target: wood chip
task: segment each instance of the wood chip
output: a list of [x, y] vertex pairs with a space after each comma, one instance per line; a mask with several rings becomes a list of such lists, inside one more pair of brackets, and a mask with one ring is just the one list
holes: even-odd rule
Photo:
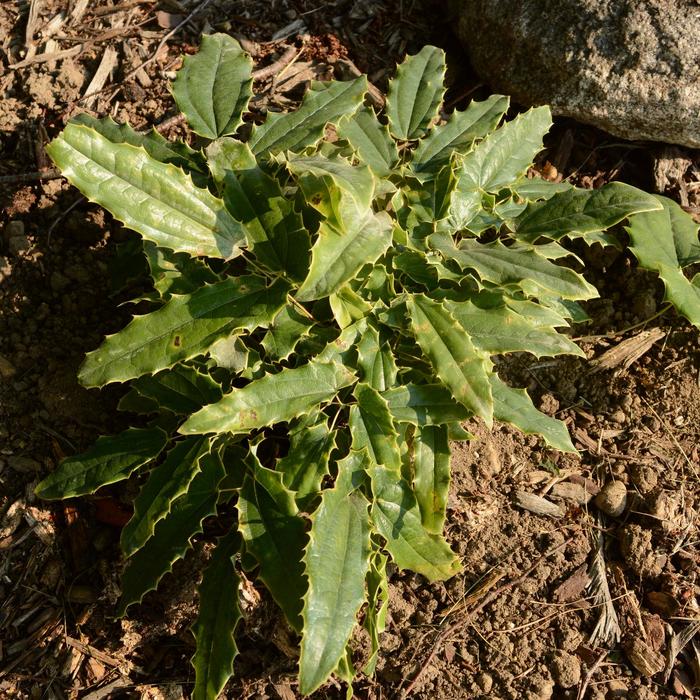
[[569, 482], [561, 482], [554, 485], [551, 491], [551, 495], [566, 500], [573, 502], [579, 505], [585, 505], [591, 500], [592, 495], [581, 485]]
[[564, 511], [557, 505], [546, 499], [534, 494], [518, 490], [515, 494], [515, 501], [516, 505], [530, 512], [540, 515], [558, 518], [563, 517]]
[[85, 106], [89, 109], [93, 106], [98, 98], [98, 94], [105, 85], [113, 70], [117, 67], [118, 61], [118, 53], [113, 47], [106, 47], [99, 65], [90, 83], [83, 94]]
[[598, 371], [614, 369], [621, 366], [620, 371], [624, 371], [651, 349], [654, 344], [667, 334], [659, 328], [642, 331], [632, 337], [622, 341], [615, 346], [606, 351], [599, 357], [592, 360], [593, 371]]
[[580, 599], [591, 581], [587, 571], [587, 566], [585, 563], [580, 566], [562, 583], [553, 591], [552, 596], [554, 601], [560, 603], [571, 602]]
[[632, 665], [641, 675], [648, 677], [655, 675], [664, 669], [664, 658], [660, 653], [655, 651], [645, 642], [641, 638], [635, 637], [624, 645], [625, 654]]

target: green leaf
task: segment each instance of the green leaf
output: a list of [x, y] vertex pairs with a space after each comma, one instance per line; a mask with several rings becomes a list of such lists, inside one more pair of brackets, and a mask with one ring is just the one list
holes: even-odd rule
[[488, 355], [476, 349], [469, 338], [443, 304], [434, 301], [421, 294], [409, 296], [407, 303], [413, 334], [424, 354], [429, 360], [437, 376], [460, 403], [490, 424], [492, 419], [492, 404], [491, 391], [488, 378], [492, 366]]
[[132, 382], [132, 387], [140, 396], [155, 401], [158, 407], [182, 414], [189, 414], [205, 405], [218, 400], [222, 395], [221, 387], [207, 374], [201, 372], [192, 367], [181, 365], [177, 365], [171, 369], [163, 371], [155, 375], [142, 377]]
[[210, 439], [201, 437], [185, 439], [176, 443], [163, 462], [154, 468], [134, 502], [134, 514], [121, 532], [120, 544], [125, 556], [129, 557], [140, 548], [153, 536], [155, 527], [160, 520], [167, 516], [174, 501], [184, 494], [200, 469], [200, 460], [211, 451]]
[[168, 300], [175, 294], [190, 294], [204, 285], [221, 281], [221, 277], [215, 273], [202, 259], [192, 257], [185, 253], [175, 253], [171, 250], [160, 248], [149, 241], [143, 241], [143, 251], [145, 255], [155, 290], [162, 299]]
[[661, 206], [657, 198], [638, 189], [620, 182], [611, 182], [596, 190], [570, 188], [554, 195], [545, 201], [530, 203], [522, 215], [515, 220], [516, 238], [526, 242], [534, 242], [541, 237], [558, 240], [564, 237], [586, 237], [590, 234], [603, 231], [636, 213], [658, 210]]
[[436, 173], [449, 162], [453, 152], [465, 153], [477, 138], [484, 137], [494, 129], [509, 107], [509, 98], [501, 95], [493, 95], [482, 102], [472, 101], [466, 110], [453, 112], [446, 123], [434, 127], [428, 136], [420, 141], [411, 159], [411, 167], [421, 180]]
[[667, 199], [658, 197], [656, 201], [664, 207], [659, 211], [635, 215], [631, 218], [626, 230], [630, 237], [630, 249], [638, 260], [641, 267], [658, 272], [665, 288], [665, 298], [673, 304], [679, 313], [688, 319], [695, 327], [700, 327], [700, 288], [686, 278], [681, 269], [682, 265], [697, 261], [700, 251], [698, 240], [698, 225], [674, 203]]
[[498, 420], [514, 425], [524, 433], [540, 435], [550, 446], [561, 451], [577, 453], [572, 443], [567, 429], [564, 423], [545, 414], [536, 409], [525, 389], [514, 389], [502, 382], [495, 374], [490, 377], [494, 400], [494, 417]]
[[567, 182], [554, 183], [539, 177], [529, 178], [525, 177], [510, 185], [510, 190], [520, 198], [530, 201], [543, 200], [549, 199], [558, 193], [568, 191], [574, 187]]
[[147, 315], [135, 317], [122, 331], [107, 338], [97, 350], [88, 354], [80, 370], [79, 379], [86, 386], [99, 386], [117, 381], [123, 381], [160, 370], [203, 353], [219, 338], [229, 335], [236, 331], [249, 330], [268, 325], [285, 302], [289, 286], [280, 278], [266, 288], [264, 279], [252, 276], [230, 277], [218, 283], [200, 288], [189, 295], [175, 296], [161, 308]]
[[383, 392], [395, 385], [398, 372], [395, 360], [388, 342], [380, 340], [379, 332], [371, 325], [362, 336], [357, 346], [358, 358], [358, 367], [361, 372], [361, 380], [379, 392]]
[[401, 466], [401, 461], [396, 431], [386, 402], [377, 391], [367, 384], [360, 383], [355, 387], [354, 394], [358, 403], [350, 407], [349, 426], [352, 437], [352, 447], [356, 451], [366, 448], [372, 463], [383, 465], [399, 474]]
[[329, 430], [327, 419], [324, 415], [320, 420], [314, 417], [300, 420], [295, 428], [291, 428], [289, 433], [290, 445], [288, 453], [278, 461], [275, 468], [282, 473], [285, 486], [294, 492], [297, 503], [303, 508], [308, 501], [320, 491], [323, 477], [327, 474], [330, 454], [335, 447], [335, 433]]
[[279, 311], [262, 340], [261, 344], [269, 359], [277, 361], [287, 359], [294, 349], [301, 338], [308, 334], [314, 321], [301, 314], [293, 304], [288, 304]]
[[190, 540], [196, 534], [202, 532], [202, 522], [205, 518], [215, 514], [219, 492], [217, 487], [226, 474], [219, 453], [211, 453], [200, 459], [200, 470], [191, 482], [186, 492], [173, 502], [169, 514], [156, 524], [153, 535], [129, 560], [121, 581], [122, 595], [118, 604], [117, 615], [121, 617], [130, 605], [141, 601], [146, 593], [156, 588], [161, 578], [172, 569], [172, 565], [185, 555], [190, 546]]
[[369, 566], [370, 544], [367, 502], [362, 495], [335, 488], [325, 490], [319, 507], [314, 515], [304, 558], [308, 587], [304, 600], [303, 625], [299, 666], [299, 690], [304, 695], [311, 694], [326, 680], [339, 664], [356, 623], [356, 616], [365, 598], [364, 582]]
[[214, 432], [246, 433], [254, 429], [290, 420], [333, 398], [338, 390], [353, 383], [355, 378], [350, 370], [336, 363], [311, 362], [296, 369], [284, 369], [276, 374], [270, 374], [226, 395], [218, 402], [205, 407], [190, 417], [178, 430], [184, 434], [194, 434]]
[[454, 260], [464, 269], [474, 269], [483, 280], [499, 285], [518, 285], [526, 294], [539, 297], [542, 293], [559, 296], [565, 299], [589, 299], [598, 296], [597, 290], [580, 275], [572, 270], [554, 263], [539, 254], [533, 248], [516, 246], [506, 247], [498, 240], [484, 245], [473, 239], [463, 239], [457, 247], [450, 243], [445, 245], [442, 238], [431, 236], [430, 241], [445, 257]]
[[227, 138], [214, 141], [207, 149], [207, 154], [214, 179], [219, 185], [223, 199], [230, 213], [244, 228], [248, 247], [259, 262], [269, 270], [282, 273], [295, 280], [302, 280], [308, 271], [309, 261], [310, 239], [299, 213], [295, 211], [293, 200], [285, 197], [279, 183], [257, 166], [256, 159], [246, 144]]
[[389, 604], [389, 596], [388, 579], [386, 568], [388, 557], [377, 549], [375, 544], [375, 550], [370, 559], [370, 566], [366, 580], [368, 604], [363, 625], [370, 636], [371, 648], [371, 654], [363, 669], [363, 673], [368, 676], [374, 675], [380, 647], [379, 635], [385, 630]]
[[353, 148], [358, 154], [361, 161], [367, 164], [378, 177], [387, 177], [398, 160], [398, 151], [395, 143], [389, 134], [387, 127], [380, 124], [373, 110], [368, 107], [358, 110], [355, 114], [344, 117], [338, 122], [337, 129], [338, 136], [348, 141]]
[[233, 672], [233, 663], [238, 650], [234, 640], [235, 631], [242, 617], [238, 599], [241, 580], [236, 572], [233, 560], [240, 547], [240, 535], [234, 531], [219, 539], [199, 587], [199, 609], [198, 616], [191, 629], [196, 643], [196, 651], [192, 659], [192, 664], [195, 670], [195, 684], [192, 695], [193, 700], [216, 700]]
[[35, 490], [37, 496], [46, 500], [64, 499], [93, 493], [103, 486], [126, 479], [137, 469], [157, 457], [165, 446], [168, 438], [165, 432], [159, 428], [138, 429], [130, 428], [115, 436], [101, 436], [93, 446], [81, 454], [64, 459], [56, 470], [39, 483]]
[[329, 302], [334, 317], [340, 328], [344, 328], [361, 319], [368, 315], [371, 310], [371, 306], [358, 294], [349, 286], [349, 285], [345, 285], [336, 292], [329, 296]]
[[270, 479], [267, 484], [269, 490], [248, 475], [241, 490], [238, 502], [239, 528], [245, 542], [246, 551], [252, 554], [261, 566], [258, 577], [264, 583], [294, 629], [300, 632], [302, 627], [302, 601], [306, 588], [302, 558], [306, 538], [304, 521], [298, 516], [293, 498], [289, 499]]
[[448, 429], [446, 425], [427, 425], [417, 429], [414, 441], [414, 474], [413, 483], [415, 496], [419, 507], [424, 528], [430, 533], [442, 534], [446, 513], [448, 493], [450, 481], [450, 450], [448, 442]]
[[386, 541], [386, 548], [399, 568], [415, 571], [423, 575], [431, 581], [444, 580], [453, 576], [461, 569], [460, 562], [441, 536], [427, 532], [422, 523], [422, 518], [414, 493], [404, 479], [398, 479], [395, 471], [380, 467], [374, 467], [370, 472], [374, 500], [371, 507], [371, 518], [377, 531]]
[[386, 113], [392, 135], [398, 139], [414, 139], [422, 137], [436, 118], [445, 90], [443, 83], [445, 72], [445, 52], [433, 46], [424, 46], [418, 54], [407, 57], [397, 68], [395, 77], [390, 80], [387, 96]]
[[89, 199], [107, 209], [114, 217], [158, 246], [193, 255], [229, 259], [238, 256], [245, 237], [242, 226], [230, 216], [221, 200], [215, 197], [207, 190], [195, 186], [189, 176], [175, 166], [157, 161], [144, 150], [125, 143], [113, 143], [93, 129], [70, 122], [56, 139], [47, 146], [46, 150], [67, 179]]
[[326, 125], [356, 111], [360, 106], [367, 88], [366, 76], [350, 81], [332, 81], [328, 83], [312, 82], [311, 86], [298, 110], [286, 113], [269, 113], [265, 124], [254, 127], [248, 144], [256, 156], [278, 153], [288, 150], [297, 152], [307, 146], [312, 145], [322, 138]]
[[347, 282], [355, 277], [364, 265], [375, 262], [390, 246], [392, 237], [392, 224], [389, 216], [383, 212], [379, 214], [368, 213], [363, 217], [357, 217], [348, 228], [339, 228], [329, 221], [322, 222], [319, 230], [318, 237], [312, 248], [312, 260], [309, 273], [295, 297], [300, 301], [310, 301], [326, 297], [337, 291]]
[[206, 138], [212, 139], [234, 133], [242, 121], [242, 114], [247, 108], [252, 92], [252, 59], [243, 50], [237, 40], [226, 34], [218, 33], [210, 35], [203, 34], [199, 52], [193, 56], [186, 56], [172, 86], [173, 98], [194, 132]]
[[464, 156], [457, 170], [458, 181], [457, 188], [459, 193], [465, 195], [478, 190], [495, 193], [512, 183], [524, 174], [542, 148], [543, 137], [552, 125], [551, 114], [548, 107], [537, 107], [517, 116], [481, 141], [474, 149]]
[[454, 399], [448, 390], [440, 384], [415, 384], [409, 383], [381, 393], [395, 421], [408, 423], [418, 426], [439, 425], [468, 420], [474, 414]]
[[528, 352], [537, 357], [570, 354], [586, 357], [584, 352], [567, 337], [553, 328], [535, 322], [505, 306], [481, 308], [470, 301], [462, 302], [445, 301], [446, 307], [469, 335], [475, 347], [491, 354], [499, 354], [511, 352]]

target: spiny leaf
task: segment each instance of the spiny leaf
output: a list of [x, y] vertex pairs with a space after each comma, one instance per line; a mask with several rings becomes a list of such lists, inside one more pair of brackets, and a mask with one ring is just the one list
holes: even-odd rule
[[315, 143], [322, 138], [325, 126], [330, 122], [335, 122], [343, 116], [354, 113], [360, 106], [367, 87], [366, 76], [350, 81], [332, 81], [328, 83], [313, 82], [302, 103], [296, 112], [269, 114], [264, 124], [254, 127], [248, 144], [256, 156], [278, 153], [286, 150], [297, 151]]
[[270, 360], [283, 360], [288, 358], [301, 338], [308, 334], [313, 324], [312, 320], [305, 316], [292, 304], [286, 304], [274, 318], [268, 330], [260, 343]]
[[207, 149], [209, 164], [226, 206], [234, 218], [241, 223], [245, 231], [247, 244], [259, 262], [269, 270], [287, 275], [294, 280], [302, 280], [308, 271], [310, 243], [310, 237], [303, 225], [301, 215], [295, 210], [293, 200], [285, 197], [279, 183], [257, 166], [256, 159], [247, 145], [229, 138], [214, 141]]
[[469, 337], [443, 305], [421, 294], [409, 296], [407, 302], [413, 334], [424, 354], [429, 360], [437, 376], [461, 404], [481, 417], [490, 425], [492, 418], [492, 401], [488, 375], [492, 366], [488, 356], [474, 347]]
[[335, 292], [329, 296], [329, 302], [334, 317], [340, 328], [345, 328], [355, 322], [365, 317], [371, 310], [371, 306], [358, 294], [352, 289], [350, 285], [346, 284]]
[[401, 463], [396, 431], [386, 402], [377, 391], [367, 384], [361, 383], [355, 387], [354, 394], [358, 402], [350, 408], [349, 425], [352, 438], [352, 446], [354, 450], [366, 449], [373, 463], [383, 465], [397, 473], [400, 471]]
[[638, 189], [620, 182], [611, 182], [596, 190], [570, 188], [555, 194], [544, 202], [534, 202], [529, 204], [523, 214], [515, 220], [516, 238], [526, 242], [534, 242], [541, 237], [558, 240], [564, 237], [581, 237], [588, 239], [592, 233], [597, 233], [609, 228], [635, 213], [659, 210], [661, 205], [657, 198]]
[[196, 437], [178, 441], [169, 452], [165, 460], [152, 471], [134, 502], [134, 512], [132, 517], [122, 530], [120, 544], [125, 556], [130, 556], [146, 543], [153, 534], [157, 523], [169, 513], [173, 502], [184, 494], [200, 469], [200, 460], [211, 451], [210, 438]]
[[309, 411], [318, 405], [331, 400], [340, 389], [352, 383], [355, 378], [350, 370], [336, 363], [311, 362], [296, 369], [284, 369], [276, 374], [270, 374], [226, 395], [218, 402], [205, 407], [193, 415], [180, 427], [179, 432], [189, 434], [214, 432], [246, 433], [253, 429], [289, 420]]
[[206, 138], [212, 139], [234, 133], [242, 121], [242, 114], [247, 108], [252, 92], [252, 59], [243, 50], [237, 40], [226, 34], [218, 33], [210, 35], [203, 34], [199, 51], [195, 56], [186, 56], [172, 86], [173, 98], [194, 132]]
[[67, 179], [89, 199], [103, 206], [117, 219], [158, 246], [193, 255], [230, 259], [240, 254], [240, 247], [246, 238], [242, 227], [227, 211], [223, 202], [207, 190], [195, 186], [190, 177], [174, 166], [157, 161], [144, 150], [125, 143], [113, 143], [93, 129], [70, 122], [56, 139], [48, 145], [46, 150]]
[[238, 600], [240, 580], [232, 560], [240, 548], [240, 536], [235, 530], [219, 539], [199, 586], [199, 614], [191, 629], [196, 643], [196, 650], [191, 662], [195, 670], [195, 684], [192, 696], [193, 700], [216, 700], [233, 672], [233, 661], [238, 652], [234, 639], [235, 632], [242, 615]]
[[448, 429], [446, 425], [427, 425], [417, 429], [413, 444], [414, 454], [414, 476], [413, 483], [415, 496], [421, 513], [422, 524], [429, 533], [442, 534], [446, 513], [447, 501], [450, 479], [450, 450], [448, 442]]
[[302, 557], [306, 539], [304, 522], [297, 514], [293, 498], [281, 497], [280, 488], [274, 489], [274, 481], [268, 480], [269, 491], [249, 474], [245, 480], [238, 500], [239, 528], [245, 542], [246, 551], [252, 554], [261, 566], [258, 575], [284, 613], [290, 625], [299, 632], [302, 628], [302, 599], [306, 590]]
[[631, 239], [630, 249], [638, 260], [641, 267], [656, 271], [664, 283], [665, 291], [665, 298], [673, 304], [679, 313], [686, 317], [695, 327], [700, 327], [700, 288], [686, 278], [681, 269], [682, 265], [697, 261], [700, 257], [700, 245], [698, 241], [698, 225], [674, 203], [665, 198], [657, 198], [658, 202], [663, 205], [663, 210], [632, 216], [626, 229]]
[[388, 342], [381, 342], [379, 334], [374, 326], [370, 326], [362, 336], [357, 346], [358, 358], [358, 367], [362, 374], [361, 379], [375, 390], [383, 392], [395, 385], [398, 372], [395, 360]]
[[572, 443], [567, 429], [564, 423], [545, 414], [536, 409], [525, 389], [513, 389], [500, 380], [494, 373], [491, 377], [491, 384], [494, 400], [494, 417], [498, 420], [512, 424], [526, 434], [538, 434], [552, 447], [561, 451], [577, 453]]
[[341, 138], [346, 139], [357, 152], [361, 161], [366, 163], [377, 176], [384, 177], [388, 176], [398, 159], [398, 151], [395, 143], [389, 134], [387, 127], [380, 124], [372, 108], [359, 109], [355, 114], [344, 117], [338, 122], [337, 129], [338, 134]]
[[363, 669], [365, 675], [372, 676], [375, 670], [380, 648], [379, 635], [385, 630], [389, 604], [389, 596], [388, 579], [386, 567], [389, 558], [374, 545], [374, 550], [370, 559], [370, 567], [366, 578], [368, 604], [363, 625], [370, 636], [371, 654]]
[[429, 532], [423, 527], [421, 515], [414, 493], [404, 479], [397, 479], [395, 471], [380, 467], [374, 467], [370, 472], [374, 500], [371, 507], [371, 519], [376, 530], [386, 541], [386, 548], [399, 568], [413, 570], [425, 576], [431, 581], [448, 579], [457, 573], [461, 567], [458, 559], [441, 536]]
[[388, 407], [395, 421], [409, 423], [418, 426], [447, 424], [466, 420], [473, 416], [472, 412], [456, 401], [445, 387], [441, 384], [418, 384], [408, 383], [389, 390], [382, 393], [382, 397], [387, 401]]
[[509, 98], [501, 95], [493, 95], [482, 102], [472, 101], [466, 110], [453, 112], [446, 123], [434, 127], [428, 135], [420, 141], [412, 157], [410, 165], [413, 171], [422, 179], [429, 177], [450, 161], [453, 152], [465, 153], [477, 138], [484, 137], [494, 129], [509, 107]]
[[64, 459], [55, 471], [38, 484], [35, 490], [36, 496], [49, 500], [69, 498], [93, 493], [103, 486], [126, 479], [138, 468], [156, 458], [165, 446], [168, 438], [165, 432], [159, 428], [138, 429], [130, 428], [115, 436], [105, 436], [98, 438], [93, 446], [81, 454]]
[[143, 241], [143, 251], [148, 265], [155, 290], [163, 300], [169, 300], [174, 294], [189, 294], [206, 284], [210, 284], [221, 281], [221, 277], [212, 270], [203, 259], [192, 257], [185, 253], [176, 253], [168, 249], [160, 248], [150, 241]]
[[491, 354], [498, 354], [510, 352], [529, 352], [537, 357], [569, 354], [585, 356], [582, 350], [564, 335], [553, 328], [536, 323], [505, 306], [482, 308], [469, 301], [461, 302], [445, 301], [446, 307], [468, 334], [476, 347]]
[[365, 598], [364, 583], [369, 566], [370, 544], [367, 502], [363, 496], [341, 489], [325, 489], [319, 507], [314, 515], [304, 558], [308, 587], [304, 600], [299, 677], [300, 692], [305, 695], [310, 694], [318, 688], [338, 666], [356, 623], [356, 616]]
[[398, 139], [416, 139], [424, 135], [437, 115], [445, 90], [443, 83], [446, 68], [444, 51], [432, 46], [424, 46], [418, 54], [407, 57], [397, 68], [395, 77], [390, 80], [387, 96], [386, 112], [392, 135]]
[[264, 278], [251, 276], [230, 277], [218, 283], [202, 287], [189, 295], [175, 296], [161, 308], [147, 315], [135, 317], [127, 327], [115, 335], [109, 336], [97, 350], [87, 355], [78, 375], [84, 386], [100, 386], [117, 381], [123, 381], [163, 369], [207, 351], [215, 340], [241, 330], [252, 330], [261, 326], [267, 326], [285, 302], [289, 286], [284, 280], [279, 279], [266, 288]]
[[183, 557], [189, 548], [191, 538], [202, 530], [202, 521], [216, 512], [219, 484], [226, 474], [219, 453], [211, 453], [200, 459], [200, 470], [190, 484], [186, 492], [174, 502], [168, 515], [159, 521], [155, 527], [153, 536], [130, 558], [121, 580], [122, 595], [118, 604], [117, 615], [122, 616], [130, 605], [141, 601], [145, 594], [156, 588], [161, 578], [172, 569], [174, 562]]

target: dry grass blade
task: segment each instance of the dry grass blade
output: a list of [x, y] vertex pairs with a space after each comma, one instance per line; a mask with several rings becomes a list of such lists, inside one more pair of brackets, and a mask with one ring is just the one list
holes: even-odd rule
[[600, 616], [589, 639], [590, 643], [596, 645], [600, 642], [611, 644], [619, 642], [621, 637], [621, 631], [617, 615], [612, 599], [607, 579], [604, 552], [604, 539], [602, 531], [598, 531], [597, 544], [589, 574], [590, 578], [589, 590], [593, 598], [593, 605], [600, 608]]
[[667, 647], [666, 658], [666, 664], [664, 672], [664, 683], [668, 682], [676, 659], [679, 654], [700, 630], [700, 620], [696, 620], [691, 622], [679, 633], [674, 632]]

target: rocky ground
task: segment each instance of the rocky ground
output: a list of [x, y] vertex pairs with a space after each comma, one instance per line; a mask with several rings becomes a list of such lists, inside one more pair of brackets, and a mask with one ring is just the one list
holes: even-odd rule
[[[274, 66], [257, 84], [256, 110], [283, 109], [296, 103], [309, 79], [366, 72], [380, 91], [402, 55], [429, 41], [446, 47], [450, 62], [448, 104], [456, 108], [489, 92], [468, 70], [439, 4], [371, 0], [314, 4], [307, 0], [186, 2], [36, 1], [0, 4], [0, 351], [0, 699], [187, 698], [192, 683], [190, 634], [199, 560], [208, 557], [210, 537], [205, 533], [188, 559], [121, 622], [110, 618], [118, 592], [119, 528], [129, 516], [126, 492], [61, 504], [42, 504], [33, 495], [34, 486], [62, 457], [87, 447], [98, 435], [125, 427], [115, 408], [121, 390], [85, 391], [74, 378], [81, 358], [130, 317], [123, 303], [137, 294], [141, 283], [125, 263], [132, 237], [55, 174], [42, 148], [78, 110], [109, 114], [140, 129], [157, 123], [166, 135], [190, 137], [177, 119], [167, 85], [183, 53], [195, 51], [201, 31], [227, 31], [246, 41], [258, 68]], [[592, 320], [573, 329], [588, 357], [535, 361], [525, 354], [501, 363], [498, 370], [528, 389], [542, 410], [567, 421], [582, 458], [558, 454], [504, 426], [468, 426], [480, 439], [456, 445], [447, 535], [464, 562], [463, 572], [449, 582], [430, 585], [418, 576], [392, 571], [390, 618], [376, 677], [358, 681], [356, 699], [421, 698], [630, 699], [695, 698], [700, 677], [700, 646], [691, 637], [698, 628], [698, 509], [700, 406], [698, 333], [663, 304], [660, 282], [636, 269], [629, 255], [596, 249], [580, 251], [602, 296], [586, 308]], [[614, 178], [675, 197], [691, 210], [698, 209], [698, 156], [683, 149], [620, 141], [570, 120], [558, 120], [536, 169], [544, 176], [594, 188]], [[259, 585], [250, 581], [242, 601], [247, 615], [228, 698], [293, 700], [295, 659], [289, 635]], [[315, 698], [345, 698], [343, 687], [330, 683]]]

